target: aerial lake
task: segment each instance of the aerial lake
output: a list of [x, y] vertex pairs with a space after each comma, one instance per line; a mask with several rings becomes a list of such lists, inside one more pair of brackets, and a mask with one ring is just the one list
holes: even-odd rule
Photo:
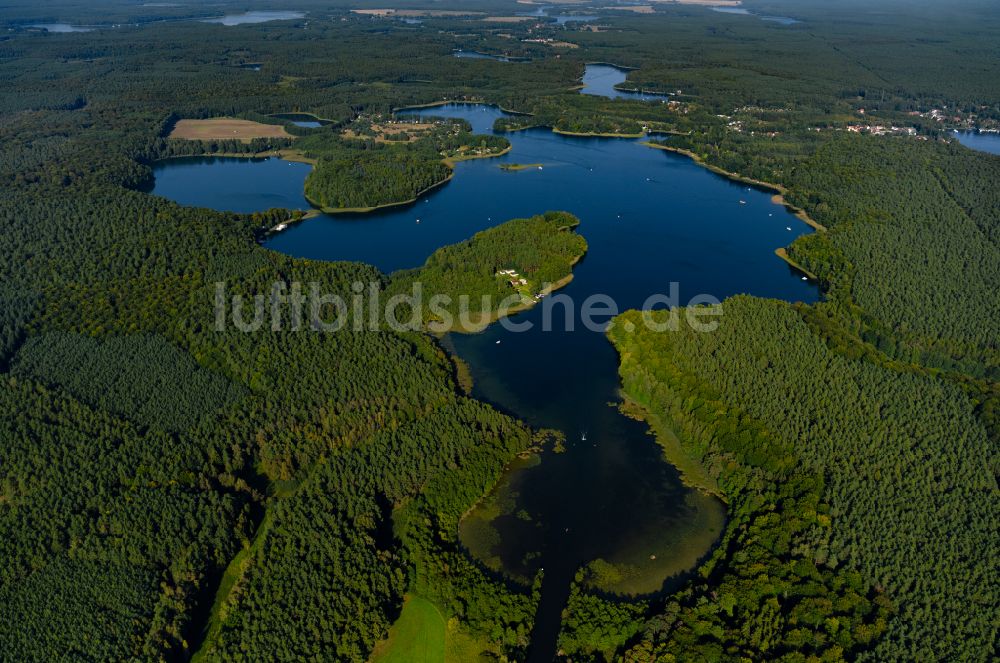
[[90, 27], [73, 25], [65, 23], [41, 23], [37, 24], [32, 24], [27, 27], [42, 29], [48, 32], [55, 33], [66, 33], [89, 32], [94, 30], [96, 28]]
[[553, 7], [547, 6], [541, 6], [530, 12], [518, 12], [516, 16], [533, 17], [548, 17], [555, 20], [556, 24], [561, 25], [572, 22], [588, 22], [600, 18], [596, 15], [574, 14], [561, 14], [549, 16], [548, 11]]
[[483, 53], [476, 51], [470, 51], [458, 49], [452, 52], [454, 57], [468, 59], [483, 59], [492, 60], [500, 62], [511, 62], [512, 60], [504, 56], [494, 55]]
[[1000, 155], [1000, 132], [955, 131], [954, 133], [958, 141], [971, 149], [996, 155]]
[[215, 23], [227, 26], [235, 26], [245, 24], [255, 24], [278, 20], [303, 19], [306, 13], [299, 11], [262, 10], [264, 11], [250, 11], [240, 14], [232, 14], [216, 18], [204, 19], [200, 19], [206, 23]]
[[288, 121], [293, 125], [305, 128], [318, 128], [330, 122], [327, 120], [323, 120], [309, 113], [279, 113], [271, 115], [273, 117]]
[[738, 7], [718, 6], [711, 6], [709, 9], [716, 12], [729, 14], [758, 17], [761, 20], [787, 26], [801, 23], [801, 21], [793, 18], [781, 16], [759, 15], [745, 8]]
[[580, 91], [584, 94], [614, 98], [636, 99], [646, 101], [658, 101], [665, 102], [666, 95], [637, 91], [619, 90], [615, 86], [625, 82], [627, 78], [627, 69], [608, 64], [587, 64], [582, 80], [583, 86]]
[[155, 182], [152, 192], [187, 205], [244, 213], [280, 207], [294, 209], [309, 209], [309, 204], [303, 194], [303, 183], [312, 165], [273, 158], [260, 159], [241, 157], [181, 157], [158, 162], [154, 170]]
[[597, 15], [587, 15], [571, 14], [569, 15], [555, 15], [553, 17], [558, 25], [564, 25], [571, 22], [588, 22], [593, 21], [599, 18]]
[[[815, 302], [820, 292], [773, 253], [810, 229], [762, 190], [752, 189], [706, 170], [685, 157], [642, 145], [641, 140], [568, 137], [541, 128], [507, 134], [514, 149], [502, 157], [459, 162], [454, 179], [411, 205], [365, 214], [320, 215], [270, 237], [266, 247], [306, 259], [367, 261], [387, 273], [420, 265], [434, 250], [509, 219], [563, 209], [582, 219], [578, 231], [590, 243], [586, 257], [575, 267], [573, 280], [560, 292], [578, 305], [590, 295], [606, 295], [619, 310], [642, 307], [651, 294], [674, 295], [681, 306], [702, 293], [721, 299], [739, 293], [797, 301]], [[602, 332], [584, 329], [577, 318], [570, 329], [552, 296], [555, 313], [542, 304], [509, 320], [533, 325], [529, 331], [514, 332], [497, 323], [478, 335], [448, 335], [443, 343], [469, 365], [474, 381], [473, 395], [536, 426], [558, 429], [566, 435], [565, 451], [551, 449], [511, 465], [497, 486], [462, 523], [460, 533], [465, 548], [486, 565], [522, 581], [544, 567], [542, 597], [532, 638], [531, 659], [550, 662], [571, 580], [579, 568], [601, 559], [618, 575], [601, 590], [624, 595], [647, 595], [672, 587], [710, 551], [725, 524], [725, 507], [712, 495], [687, 487], [642, 423], [619, 413], [618, 357]], [[188, 204], [242, 212], [280, 206], [306, 208], [301, 186], [310, 166], [278, 160], [202, 158], [167, 160], [156, 165], [152, 192]], [[466, 118], [478, 133], [488, 133], [502, 112], [494, 107], [455, 104], [400, 113]], [[506, 162], [542, 165], [511, 173], [498, 167]], [[548, 314], [556, 321], [551, 331], [542, 331], [542, 318]]]

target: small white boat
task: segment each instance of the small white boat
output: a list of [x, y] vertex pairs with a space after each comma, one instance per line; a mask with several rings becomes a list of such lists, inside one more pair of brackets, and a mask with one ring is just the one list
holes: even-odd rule
[[802, 281], [806, 281], [809, 279], [805, 276], [804, 276], [802, 277], [801, 278]]
[[791, 231], [792, 229], [791, 227], [787, 227], [786, 225], [786, 229], [787, 231]]
[[500, 344], [501, 342], [502, 341], [498, 340], [494, 343], [496, 344]]

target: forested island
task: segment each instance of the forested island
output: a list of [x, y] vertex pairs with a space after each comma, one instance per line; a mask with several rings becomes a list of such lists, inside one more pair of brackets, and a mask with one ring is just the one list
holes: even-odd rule
[[511, 220], [477, 234], [464, 243], [441, 248], [430, 256], [423, 267], [393, 274], [388, 293], [410, 295], [415, 283], [426, 293], [446, 297], [437, 310], [423, 309], [422, 323], [435, 332], [480, 330], [500, 316], [526, 309], [538, 303], [544, 296], [568, 283], [572, 276], [572, 267], [586, 252], [587, 242], [573, 231], [580, 221], [567, 212], [549, 212], [531, 218]]
[[[669, 130], [665, 142], [724, 172], [782, 187], [786, 200], [824, 228], [786, 246], [788, 257], [818, 278], [824, 297], [813, 305], [744, 296], [728, 298], [716, 333], [650, 333], [637, 310], [616, 317], [607, 334], [620, 356], [623, 399], [658, 432], [673, 432], [686, 459], [726, 502], [728, 521], [713, 552], [678, 588], [631, 601], [594, 590], [601, 565], [581, 569], [563, 612], [557, 656], [574, 660], [989, 661], [997, 645], [997, 443], [1000, 439], [1000, 188], [1000, 159], [960, 146], [950, 129], [1000, 127], [1000, 76], [996, 75], [997, 16], [990, 2], [960, 0], [961, 10], [890, 0], [809, 6], [789, 0], [743, 3], [753, 14], [728, 14], [685, 3], [657, 3], [648, 13], [586, 5], [600, 20], [561, 24], [550, 17], [503, 21], [525, 7], [509, 0], [361, 14], [349, 2], [295, 2], [302, 16], [239, 27], [201, 22], [242, 6], [14, 1], [0, 15], [5, 93], [0, 100], [0, 372], [0, 660], [367, 660], [413, 619], [434, 624], [447, 660], [528, 660], [544, 575], [511, 584], [471, 557], [458, 540], [458, 521], [498, 483], [510, 461], [554, 438], [467, 394], [438, 338], [424, 330], [354, 329], [328, 334], [216, 329], [213, 303], [218, 281], [250, 302], [278, 283], [312, 283], [350, 300], [355, 282], [374, 283], [382, 295], [404, 293], [416, 278], [442, 291], [533, 298], [567, 279], [587, 246], [572, 215], [556, 212], [510, 221], [432, 254], [421, 269], [385, 275], [367, 263], [297, 260], [259, 245], [261, 233], [290, 219], [289, 209], [237, 214], [183, 206], [145, 192], [157, 159], [208, 154], [294, 154], [316, 162], [304, 190], [316, 206], [336, 211], [405, 203], [449, 178], [456, 160], [502, 155], [508, 139], [445, 120], [426, 128], [400, 127], [392, 109], [448, 101], [486, 102], [520, 113], [495, 125], [502, 132], [541, 126], [572, 134], [638, 135]], [[610, 99], [578, 93], [586, 61], [627, 64], [629, 87], [673, 91], [669, 100]], [[225, 118], [280, 126], [287, 137], [170, 138], [178, 121]], [[518, 62], [455, 58], [454, 49], [504, 54]], [[307, 112], [327, 123], [308, 129], [277, 115]], [[90, 31], [51, 33], [35, 26], [54, 19]], [[760, 20], [778, 12], [794, 25]]]

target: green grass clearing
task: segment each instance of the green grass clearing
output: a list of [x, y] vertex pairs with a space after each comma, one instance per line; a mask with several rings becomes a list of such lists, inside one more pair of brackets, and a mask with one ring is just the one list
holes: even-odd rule
[[389, 630], [388, 638], [376, 646], [370, 658], [370, 663], [443, 663], [445, 659], [445, 620], [435, 605], [428, 600], [409, 594], [404, 601], [403, 608], [398, 619]]

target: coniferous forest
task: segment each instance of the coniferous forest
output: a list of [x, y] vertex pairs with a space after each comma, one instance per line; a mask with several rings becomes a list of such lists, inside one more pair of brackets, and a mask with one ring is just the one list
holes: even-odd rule
[[[308, 1], [269, 5], [11, 0], [0, 9], [0, 575], [0, 661], [109, 660], [189, 661], [368, 660], [412, 595], [433, 603], [447, 625], [446, 660], [526, 661], [544, 576], [517, 584], [476, 562], [458, 539], [458, 522], [496, 485], [509, 462], [558, 438], [470, 396], [441, 339], [418, 327], [407, 331], [347, 324], [338, 332], [218, 329], [215, 283], [248, 298], [280, 284], [312, 283], [349, 301], [360, 281], [390, 296], [421, 280], [443, 292], [502, 295], [516, 292], [499, 270], [516, 269], [530, 295], [565, 278], [589, 246], [574, 216], [541, 210], [434, 252], [418, 270], [384, 274], [367, 263], [299, 260], [260, 246], [263, 234], [291, 217], [283, 208], [242, 215], [184, 206], [148, 193], [155, 161], [178, 156], [294, 151], [315, 164], [303, 191], [318, 208], [365, 208], [403, 202], [450, 178], [454, 161], [499, 154], [510, 145], [502, 135], [477, 136], [462, 122], [438, 120], [418, 135], [389, 124], [398, 108], [449, 101], [487, 102], [519, 114], [496, 125], [506, 132], [534, 126], [581, 134], [637, 134], [731, 176], [772, 186], [818, 229], [787, 246], [787, 257], [816, 277], [823, 297], [813, 305], [740, 296], [728, 299], [714, 333], [646, 331], [636, 310], [615, 318], [606, 335], [619, 354], [623, 399], [657, 430], [675, 433], [685, 454], [713, 479], [728, 516], [717, 545], [678, 588], [632, 601], [596, 592], [578, 575], [562, 617], [558, 656], [571, 661], [985, 661], [995, 659], [1000, 612], [997, 453], [1000, 431], [1000, 157], [970, 150], [953, 139], [952, 128], [1000, 128], [1000, 14], [991, 3], [745, 1], [750, 17], [687, 4], [657, 3], [644, 13], [587, 2], [569, 10], [599, 14], [596, 23], [485, 20], [526, 10], [512, 0], [397, 4], [416, 22], [353, 12], [382, 4]], [[285, 127], [283, 139], [170, 139], [179, 120], [231, 117]], [[585, 63], [611, 62], [630, 68], [624, 88], [668, 93], [659, 103], [578, 94]], [[302, 11], [289, 19], [228, 27], [199, 20], [253, 9]], [[304, 129], [279, 116], [307, 112], [324, 123]], [[34, 26], [55, 22], [88, 27], [88, 32], [53, 32]], [[455, 49], [507, 57], [507, 61], [455, 58]], [[758, 16], [794, 17], [785, 26]], [[913, 129], [874, 132], [858, 125]]]

